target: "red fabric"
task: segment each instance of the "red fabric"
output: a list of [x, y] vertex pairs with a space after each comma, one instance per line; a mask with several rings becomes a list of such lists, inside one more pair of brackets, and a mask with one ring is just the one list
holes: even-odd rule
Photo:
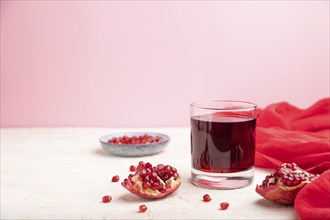
[[330, 98], [326, 98], [319, 101], [307, 109], [300, 109], [285, 102], [271, 105], [262, 110], [258, 109], [256, 144], [256, 166], [266, 168], [278, 168], [282, 163], [289, 162], [293, 162], [309, 172], [316, 174], [322, 174], [319, 178], [306, 186], [298, 193], [295, 202], [295, 209], [302, 220], [309, 219], [330, 219], [330, 162]]
[[306, 185], [298, 194], [296, 198], [294, 206], [301, 220], [330, 220], [330, 170], [328, 170], [310, 184]]
[[329, 142], [330, 132], [330, 98], [326, 98], [321, 100], [305, 110], [299, 109], [285, 102], [270, 105], [263, 110], [258, 110], [256, 144], [256, 167], [277, 168], [283, 163], [288, 162], [294, 162], [304, 169], [313, 173], [321, 173], [330, 168], [330, 146]]

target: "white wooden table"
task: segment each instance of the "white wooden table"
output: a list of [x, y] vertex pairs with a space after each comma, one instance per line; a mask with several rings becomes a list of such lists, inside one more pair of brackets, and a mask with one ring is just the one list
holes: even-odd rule
[[[149, 128], [141, 129], [75, 128], [2, 128], [1, 133], [1, 219], [298, 219], [293, 207], [278, 205], [265, 200], [255, 192], [255, 185], [261, 182], [265, 176], [270, 170], [257, 169], [254, 183], [246, 188], [234, 190], [215, 190], [200, 188], [190, 183], [190, 134], [189, 128]], [[182, 178], [182, 184], [178, 191], [173, 195], [160, 200], [150, 200], [137, 197], [121, 186], [120, 182], [112, 183], [111, 177], [118, 174], [122, 180], [129, 175], [129, 166], [142, 160], [157, 164], [158, 163], [170, 164], [177, 168]], [[102, 149], [98, 141], [101, 136], [111, 133], [125, 131], [144, 131], [165, 133], [171, 137], [170, 143], [165, 151], [155, 156], [129, 158], [113, 156]], [[231, 206], [225, 211], [219, 210], [219, 203], [224, 201], [228, 202]], [[109, 194], [114, 198], [110, 203], [101, 203], [102, 196]], [[139, 204], [145, 204], [149, 207], [147, 213], [138, 213]], [[202, 201], [202, 196], [207, 193], [211, 195], [212, 201], [208, 203]]]

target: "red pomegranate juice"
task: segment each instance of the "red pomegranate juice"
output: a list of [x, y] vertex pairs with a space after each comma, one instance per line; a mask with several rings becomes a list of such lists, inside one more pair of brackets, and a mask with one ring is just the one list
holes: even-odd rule
[[197, 170], [205, 172], [220, 173], [228, 173], [244, 171], [253, 167], [255, 160], [255, 137], [256, 119], [247, 117], [230, 117], [211, 114], [195, 116], [191, 117], [191, 145], [192, 167]]

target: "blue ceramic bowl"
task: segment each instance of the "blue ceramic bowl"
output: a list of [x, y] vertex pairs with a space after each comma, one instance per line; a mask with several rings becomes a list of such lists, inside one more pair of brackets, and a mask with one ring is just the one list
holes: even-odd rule
[[[169, 142], [171, 138], [167, 135], [159, 133], [141, 132], [125, 132], [123, 133], [119, 133], [109, 134], [102, 137], [99, 140], [102, 146], [102, 148], [112, 154], [117, 156], [132, 157], [147, 156], [156, 154], [161, 152], [165, 149]], [[144, 135], [145, 134], [149, 135], [153, 137], [159, 136], [161, 139], [161, 141], [148, 144], [116, 144], [108, 143], [108, 141], [114, 137], [121, 137], [125, 135], [129, 137], [136, 136]]]

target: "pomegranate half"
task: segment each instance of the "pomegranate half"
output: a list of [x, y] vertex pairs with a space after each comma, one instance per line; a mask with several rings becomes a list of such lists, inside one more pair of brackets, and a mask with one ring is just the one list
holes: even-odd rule
[[170, 194], [171, 194], [175, 191], [180, 187], [181, 183], [180, 177], [177, 171], [177, 169], [169, 165], [158, 164], [157, 166], [152, 166], [152, 164], [147, 162], [140, 161], [138, 165], [135, 174], [131, 174], [120, 184], [124, 187], [131, 192], [139, 196], [147, 198], [154, 198], [152, 199], [162, 198]]
[[256, 192], [265, 198], [273, 202], [288, 205], [292, 205], [299, 191], [307, 184], [316, 179], [320, 175], [315, 175], [307, 172], [299, 167], [294, 163], [284, 163], [273, 173], [266, 176], [261, 185], [256, 185]]

